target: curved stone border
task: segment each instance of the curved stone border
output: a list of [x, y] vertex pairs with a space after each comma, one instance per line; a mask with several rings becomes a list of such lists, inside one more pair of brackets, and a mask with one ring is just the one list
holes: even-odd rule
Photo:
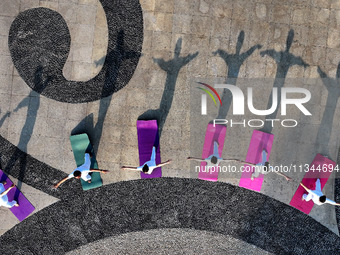
[[71, 196], [44, 209], [35, 214], [3, 235], [0, 239], [0, 252], [4, 254], [20, 252], [27, 254], [59, 254], [73, 250], [82, 245], [115, 235], [131, 232], [163, 228], [190, 228], [215, 232], [233, 237], [257, 246], [263, 249], [276, 254], [337, 254], [340, 249], [340, 241], [338, 236], [308, 216], [289, 206], [267, 196], [225, 183], [216, 183], [193, 179], [167, 178], [130, 181], [117, 183]]
[[47, 97], [58, 101], [72, 103], [81, 103], [93, 101], [109, 96], [121, 89], [129, 82], [137, 66], [141, 53], [143, 38], [143, 19], [141, 6], [138, 0], [100, 0], [107, 18], [108, 28], [108, 46], [107, 53], [103, 67], [97, 76], [90, 80], [85, 82], [67, 81], [62, 74], [62, 70], [67, 58], [70, 48], [70, 34], [66, 23], [61, 15], [56, 12], [46, 8], [34, 8], [20, 13], [13, 22], [10, 28], [9, 37], [9, 47], [13, 62], [23, 80], [35, 91]]

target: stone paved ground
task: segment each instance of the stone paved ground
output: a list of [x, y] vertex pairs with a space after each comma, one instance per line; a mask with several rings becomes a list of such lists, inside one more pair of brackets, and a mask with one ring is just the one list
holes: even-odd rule
[[[340, 109], [337, 104], [339, 89], [337, 81], [327, 89], [324, 83], [314, 81], [296, 85], [294, 78], [320, 79], [319, 66], [331, 80], [336, 77], [340, 56], [339, 44], [340, 6], [339, 1], [323, 0], [292, 0], [288, 1], [264, 0], [252, 1], [204, 0], [141, 0], [144, 23], [144, 37], [142, 54], [134, 74], [127, 86], [111, 96], [97, 101], [78, 104], [62, 103], [31, 92], [13, 65], [8, 46], [9, 29], [16, 16], [24, 10], [36, 7], [47, 7], [61, 14], [67, 23], [71, 37], [70, 53], [63, 69], [63, 75], [68, 80], [85, 81], [98, 74], [103, 65], [108, 43], [108, 28], [103, 8], [98, 0], [55, 0], [51, 1], [25, 0], [1, 0], [0, 5], [0, 82], [0, 135], [37, 159], [68, 174], [75, 167], [69, 139], [71, 133], [87, 130], [91, 138], [98, 143], [96, 147], [99, 166], [112, 172], [102, 177], [105, 185], [140, 178], [138, 173], [120, 170], [121, 165], [138, 165], [136, 119], [148, 110], [158, 108], [162, 98], [165, 86], [175, 87], [172, 104], [165, 122], [161, 137], [162, 159], [173, 159], [173, 163], [163, 168], [163, 176], [193, 178], [193, 166], [186, 162], [186, 157], [198, 151], [193, 142], [191, 121], [190, 98], [194, 81], [233, 78], [287, 78], [285, 86], [299, 86], [307, 88], [312, 92], [312, 98], [306, 107], [313, 112], [313, 117], [304, 117], [295, 109], [289, 109], [290, 117], [299, 119], [300, 126], [293, 131], [275, 127], [272, 131], [275, 137], [271, 159], [273, 164], [292, 164], [310, 163], [318, 151], [335, 160], [339, 149], [340, 139], [338, 132], [340, 123]], [[304, 173], [290, 174], [296, 181], [289, 183], [276, 176], [266, 176], [261, 193], [288, 204]], [[233, 156], [244, 160], [252, 132], [250, 128], [241, 129], [228, 128], [224, 157]], [[277, 64], [269, 55], [262, 56], [261, 52], [272, 49], [278, 52], [286, 50], [289, 31], [295, 32], [289, 52], [309, 65], [305, 68], [299, 65], [287, 66], [283, 60]], [[309, 215], [334, 232], [338, 233], [334, 207], [327, 206], [315, 207]], [[21, 189], [38, 211], [55, 202], [57, 199], [23, 183]], [[242, 36], [242, 30], [244, 34], [241, 53], [256, 45], [262, 45], [244, 59], [236, 56], [229, 62], [213, 52], [220, 49], [234, 55]], [[4, 233], [18, 222], [10, 212], [0, 208], [0, 234]], [[263, 86], [257, 96], [262, 104], [258, 107], [266, 107], [271, 87]], [[237, 185], [240, 175], [221, 173], [219, 180]], [[334, 192], [334, 178], [330, 178], [324, 191], [332, 200]], [[168, 71], [163, 61], [173, 65], [174, 71]], [[171, 98], [171, 89], [166, 89], [165, 100]], [[181, 59], [189, 56], [188, 63], [181, 63]], [[25, 124], [33, 127], [31, 131], [24, 128]], [[203, 142], [204, 130], [199, 140]], [[288, 71], [277, 70], [278, 66]], [[180, 56], [176, 58], [176, 52], [180, 52]], [[36, 109], [37, 101], [41, 105]], [[25, 107], [22, 102], [28, 102]]]

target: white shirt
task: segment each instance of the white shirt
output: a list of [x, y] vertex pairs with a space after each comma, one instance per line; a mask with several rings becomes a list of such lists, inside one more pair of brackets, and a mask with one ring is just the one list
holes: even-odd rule
[[9, 202], [8, 200], [8, 196], [6, 195], [1, 195], [2, 193], [6, 191], [6, 189], [5, 189], [3, 184], [1, 182], [0, 184], [0, 206], [8, 207], [9, 208], [13, 206], [13, 205], [17, 203], [15, 201]]
[[[213, 167], [218, 167], [221, 161], [223, 161], [223, 158], [220, 157], [213, 154], [213, 155], [210, 156], [204, 160], [207, 163], [206, 168], [208, 170]], [[217, 159], [217, 163], [215, 164], [214, 165], [211, 161], [211, 159], [214, 155]]]
[[149, 170], [144, 174], [151, 174], [156, 167], [157, 169], [156, 158], [156, 149], [154, 145], [153, 147], [151, 157], [149, 161], [148, 161], [142, 165], [138, 167], [137, 166], [137, 170], [138, 170], [143, 172], [143, 168], [146, 164], [149, 168]]
[[321, 190], [321, 186], [320, 179], [317, 179], [316, 184], [316, 188], [315, 190], [311, 190], [309, 191], [307, 196], [306, 201], [308, 201], [312, 199], [313, 202], [318, 205], [321, 205], [326, 203], [334, 205], [337, 203], [327, 198], [326, 197], [326, 201], [324, 203], [320, 202], [319, 198], [324, 195]]
[[84, 160], [84, 164], [78, 167], [70, 174], [69, 173], [68, 179], [73, 178], [74, 176], [74, 172], [76, 171], [80, 171], [81, 173], [81, 177], [84, 181], [88, 181], [91, 180], [91, 176], [88, 174], [92, 171], [90, 171], [91, 161], [90, 155], [87, 153], [85, 153]]
[[83, 165], [75, 169], [72, 173], [68, 175], [68, 179], [73, 178], [74, 176], [74, 172], [76, 171], [80, 171], [81, 173], [81, 177], [84, 181], [88, 181], [91, 180], [91, 176], [89, 174], [91, 171], [85, 166]]
[[0, 206], [6, 206], [8, 203], [8, 199], [7, 195], [6, 195], [1, 196], [0, 194]]
[[142, 170], [145, 164], [146, 165], [150, 168], [149, 169], [148, 172], [144, 172], [147, 174], [151, 174], [155, 168], [157, 168], [156, 162], [154, 161], [149, 161], [145, 163], [141, 166], [137, 167], [137, 170], [139, 170], [143, 172], [143, 170]]

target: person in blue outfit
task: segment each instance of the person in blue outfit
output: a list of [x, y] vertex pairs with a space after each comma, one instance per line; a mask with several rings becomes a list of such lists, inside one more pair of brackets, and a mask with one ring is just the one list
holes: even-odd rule
[[84, 164], [76, 168], [73, 172], [63, 179], [53, 186], [56, 188], [58, 188], [61, 184], [69, 179], [73, 178], [80, 179], [80, 178], [84, 180], [86, 182], [91, 183], [91, 177], [90, 173], [92, 172], [96, 172], [105, 173], [109, 172], [108, 170], [92, 169], [90, 168], [91, 164], [91, 160], [92, 154], [90, 153], [85, 153], [85, 155]]
[[17, 201], [13, 200], [14, 201], [9, 201], [7, 195], [10, 190], [16, 186], [13, 184], [6, 190], [4, 186], [5, 184], [6, 186], [6, 182], [2, 182], [1, 184], [0, 182], [0, 206], [3, 206], [7, 208], [12, 208], [14, 206], [18, 207], [19, 205]]
[[150, 160], [138, 167], [122, 166], [121, 169], [124, 170], [130, 170], [141, 171], [146, 174], [152, 174], [153, 170], [158, 167], [162, 167], [163, 166], [171, 163], [173, 161], [169, 160], [168, 161], [158, 164], [156, 164], [156, 148], [154, 147], [153, 146], [152, 153]]
[[310, 190], [302, 183], [299, 184], [309, 193], [307, 194], [303, 194], [302, 199], [302, 200], [307, 202], [311, 200], [316, 204], [318, 205], [322, 205], [327, 203], [330, 204], [339, 206], [340, 204], [340, 203], [337, 203], [327, 198], [326, 197], [322, 192], [321, 189], [321, 184], [320, 179], [317, 179], [316, 184], [315, 182], [316, 188], [315, 190]]
[[219, 146], [218, 142], [214, 141], [214, 145], [213, 154], [212, 154], [208, 157], [204, 159], [192, 157], [189, 157], [186, 159], [191, 160], [195, 160], [201, 162], [205, 162], [207, 163], [206, 168], [208, 172], [211, 168], [213, 168], [218, 167], [221, 162], [224, 161], [228, 162], [229, 161], [233, 161], [242, 162], [236, 159], [224, 159], [221, 157], [220, 156], [218, 152], [218, 146]]
[[269, 163], [267, 160], [267, 156], [268, 154], [266, 150], [263, 150], [262, 153], [262, 160], [261, 162], [257, 164], [253, 164], [247, 163], [247, 164], [255, 166], [251, 178], [251, 180], [255, 180], [253, 179], [259, 177], [260, 174], [267, 174], [271, 172], [273, 172], [283, 177], [288, 181], [292, 180], [291, 179], [291, 178], [285, 175], [280, 172], [276, 171], [274, 171], [273, 167], [269, 165]]

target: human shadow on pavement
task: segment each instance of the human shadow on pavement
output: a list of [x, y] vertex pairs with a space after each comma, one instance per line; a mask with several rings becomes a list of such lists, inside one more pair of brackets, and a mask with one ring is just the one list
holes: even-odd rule
[[[117, 36], [117, 43], [116, 48], [107, 54], [103, 59], [108, 63], [105, 67], [105, 81], [102, 90], [102, 96], [109, 94], [109, 91], [111, 91], [117, 80], [118, 74], [121, 66], [125, 59], [138, 58], [141, 56], [141, 53], [136, 51], [131, 51], [124, 43], [124, 30], [120, 30]], [[112, 100], [112, 95], [106, 97], [102, 97], [99, 104], [98, 117], [96, 124], [94, 125], [93, 113], [90, 114], [85, 118], [72, 130], [71, 135], [76, 134], [80, 132], [88, 134], [89, 138], [92, 143], [93, 147], [95, 153], [97, 153], [103, 130], [104, 122], [109, 108]], [[100, 60], [96, 61], [97, 64], [103, 62]]]
[[179, 38], [176, 43], [174, 54], [174, 58], [170, 60], [166, 61], [163, 59], [153, 58], [154, 62], [163, 70], [167, 73], [164, 89], [161, 101], [158, 109], [150, 109], [145, 112], [138, 117], [138, 120], [151, 120], [156, 119], [158, 124], [159, 132], [159, 136], [160, 138], [167, 117], [171, 108], [173, 100], [177, 78], [179, 73], [181, 69], [197, 56], [199, 52], [193, 54], [189, 54], [182, 58], [180, 55], [182, 47], [182, 38]]
[[[278, 104], [276, 105], [280, 106], [281, 98], [281, 89], [284, 85], [287, 74], [290, 67], [295, 65], [302, 66], [305, 68], [309, 66], [307, 63], [305, 63], [301, 57], [296, 56], [289, 52], [293, 42], [294, 36], [294, 31], [295, 30], [291, 29], [288, 34], [286, 42], [286, 49], [283, 51], [276, 51], [272, 49], [261, 51], [260, 53], [261, 57], [268, 56], [274, 59], [277, 65], [276, 74], [274, 82], [273, 87], [279, 89], [277, 90]], [[265, 124], [261, 130], [261, 131], [265, 132], [270, 133], [272, 132], [273, 126], [271, 121], [265, 121]], [[277, 107], [275, 111], [271, 114], [266, 116], [266, 120], [274, 119], [276, 118], [279, 107]], [[271, 92], [266, 109], [270, 109], [272, 105], [272, 100], [273, 94]]]
[[318, 65], [318, 72], [322, 80], [322, 81], [328, 92], [326, 103], [324, 111], [320, 125], [318, 131], [316, 139], [316, 144], [317, 152], [325, 155], [329, 155], [329, 146], [330, 138], [332, 131], [334, 116], [339, 97], [340, 97], [340, 61], [337, 68], [336, 77], [334, 79], [327, 76], [327, 75]]
[[32, 135], [36, 120], [38, 111], [40, 106], [40, 94], [51, 80], [52, 78], [48, 76], [43, 78], [43, 67], [39, 66], [35, 72], [34, 79], [34, 83], [35, 85], [34, 90], [31, 91], [29, 95], [22, 100], [13, 111], [16, 112], [25, 107], [27, 107], [26, 121], [22, 129], [20, 137], [19, 142], [14, 153], [13, 153], [4, 170], [9, 175], [15, 164], [19, 164], [19, 169], [18, 182], [17, 186], [19, 190], [20, 189], [25, 178], [26, 167], [27, 161], [27, 148]]
[[[245, 32], [241, 31], [238, 37], [236, 47], [236, 51], [233, 55], [221, 49], [219, 49], [212, 54], [219, 55], [225, 62], [228, 68], [228, 71], [226, 79], [226, 83], [232, 85], [236, 85], [236, 81], [238, 77], [240, 69], [245, 60], [257, 49], [259, 49], [263, 46], [258, 44], [253, 46], [245, 52], [241, 53], [240, 52], [244, 42]], [[222, 95], [221, 102], [222, 100], [222, 105], [219, 109], [217, 119], [225, 119], [228, 113], [232, 100], [232, 94], [228, 89], [224, 89]]]

